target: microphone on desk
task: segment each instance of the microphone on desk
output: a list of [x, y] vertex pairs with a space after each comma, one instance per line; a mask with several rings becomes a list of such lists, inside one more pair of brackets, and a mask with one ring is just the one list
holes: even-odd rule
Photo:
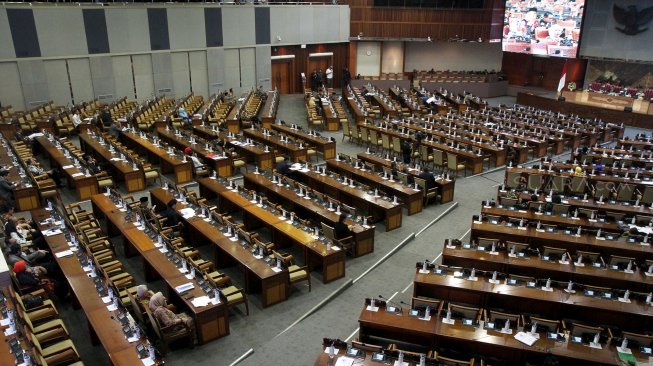
[[[378, 295], [379, 298], [387, 303], [393, 304], [394, 305], [399, 308], [398, 311], [393, 311], [396, 313], [400, 315], [403, 313], [403, 307], [397, 303], [381, 295]], [[386, 305], [386, 310], [388, 309]]]

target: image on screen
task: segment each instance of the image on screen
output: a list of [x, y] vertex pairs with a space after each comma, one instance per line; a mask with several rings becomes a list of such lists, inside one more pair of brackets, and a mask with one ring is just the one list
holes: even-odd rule
[[502, 47], [503, 51], [539, 55], [545, 55], [557, 57], [573, 58], [577, 57], [580, 33], [585, 5], [585, 0], [507, 0], [505, 8]]

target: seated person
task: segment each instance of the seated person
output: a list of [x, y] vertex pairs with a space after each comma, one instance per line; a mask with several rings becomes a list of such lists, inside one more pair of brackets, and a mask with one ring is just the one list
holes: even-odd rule
[[83, 159], [85, 164], [92, 174], [97, 174], [103, 171], [97, 162], [92, 156], [88, 154], [83, 154]]
[[35, 228], [35, 225], [32, 221], [28, 222], [24, 219], [20, 219], [12, 214], [6, 217], [4, 230], [5, 234], [5, 240], [7, 244], [9, 239], [15, 239], [18, 244], [22, 246], [34, 246], [45, 249], [47, 245], [44, 240], [41, 232]]
[[178, 111], [178, 115], [180, 119], [181, 118], [185, 125], [186, 124], [190, 124], [191, 122], [190, 118], [188, 114], [183, 107], [180, 107]]
[[436, 187], [435, 177], [434, 177], [433, 173], [430, 172], [428, 168], [423, 168], [422, 172], [418, 175], [418, 178], [425, 180], [426, 184], [426, 190], [428, 190]]
[[191, 330], [190, 331], [193, 343], [194, 345], [197, 341], [195, 327], [193, 319], [184, 313], [176, 314], [167, 308], [167, 302], [164, 296], [159, 292], [150, 297], [149, 303], [149, 307], [153, 315], [163, 327], [172, 327], [176, 330], [186, 327]]
[[290, 168], [289, 157], [285, 156], [283, 161], [279, 162], [277, 165], [276, 169], [278, 173], [284, 175], [288, 175], [290, 172]]
[[22, 250], [20, 245], [10, 240], [9, 250], [7, 258], [7, 263], [11, 266], [20, 261], [24, 261], [28, 269], [33, 268], [38, 272], [53, 278], [64, 279], [63, 274], [58, 265], [49, 260], [51, 256], [50, 252], [42, 250], [30, 251]]
[[0, 199], [3, 201], [3, 205], [7, 210], [15, 205], [14, 196], [14, 189], [18, 187], [19, 183], [14, 183], [8, 180], [9, 170], [4, 168], [0, 170]]
[[196, 168], [200, 166], [204, 166], [204, 164], [197, 156], [195, 152], [191, 150], [187, 154], [190, 158], [192, 162], [194, 167]]
[[[155, 297], [161, 302], [166, 303], [165, 307], [172, 311], [176, 311], [176, 307], [171, 304], [167, 304], [167, 300], [164, 295], [160, 292], [155, 293], [148, 289], [147, 285], [139, 285], [137, 288], [137, 298], [141, 303], [144, 306], [150, 307], [151, 298]], [[153, 310], [155, 309], [150, 309]]]
[[341, 213], [338, 221], [334, 226], [334, 230], [335, 238], [338, 239], [342, 239], [348, 237], [352, 235], [352, 226], [347, 225], [345, 222], [347, 215], [343, 213]]
[[166, 226], [175, 226], [180, 224], [180, 217], [175, 208], [177, 201], [176, 199], [173, 199], [167, 203], [166, 209], [163, 213], [163, 217], [166, 218]]
[[58, 188], [62, 186], [59, 172], [57, 169], [53, 169], [46, 171], [42, 168], [34, 158], [26, 160], [27, 167], [30, 172], [33, 176], [38, 176], [47, 175], [52, 178]]
[[25, 261], [21, 260], [14, 264], [13, 269], [16, 275], [16, 278], [19, 284], [25, 286], [41, 286], [48, 292], [53, 292], [61, 299], [68, 297], [68, 289], [62, 282], [47, 278], [47, 272], [41, 267], [28, 267]]

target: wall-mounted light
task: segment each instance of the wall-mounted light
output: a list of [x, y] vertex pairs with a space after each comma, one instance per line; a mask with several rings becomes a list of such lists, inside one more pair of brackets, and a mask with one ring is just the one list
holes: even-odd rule
[[428, 36], [427, 39], [428, 42], [432, 42], [432, 40], [430, 36]]
[[362, 36], [363, 36], [363, 32], [359, 32], [358, 36], [357, 34], [357, 39], [360, 40], [361, 40]]
[[279, 43], [282, 39], [281, 36], [277, 35], [276, 38], [276, 39]]

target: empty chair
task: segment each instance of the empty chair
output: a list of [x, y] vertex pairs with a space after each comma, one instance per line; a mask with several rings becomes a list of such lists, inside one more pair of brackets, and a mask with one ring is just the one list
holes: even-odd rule
[[564, 331], [564, 323], [558, 320], [553, 320], [531, 316], [530, 316], [527, 323], [526, 328], [529, 332], [533, 323], [537, 323], [536, 328], [538, 332], [545, 332], [556, 333]]
[[508, 188], [519, 188], [522, 183], [522, 179], [521, 174], [522, 173], [518, 172], [509, 171], [506, 178], [505, 185]]
[[653, 186], [649, 186], [647, 185], [644, 189], [643, 194], [642, 192], [641, 202], [648, 204], [649, 204], [653, 203]]
[[431, 309], [430, 314], [437, 314], [442, 310], [444, 302], [442, 300], [430, 298], [422, 297], [412, 297], [411, 302], [411, 308], [420, 310], [424, 310], [427, 306]]
[[447, 166], [448, 170], [454, 172], [454, 176], [457, 176], [459, 171], [463, 170], [465, 177], [466, 175], [466, 165], [464, 164], [459, 164], [458, 161], [458, 156], [454, 154], [447, 152]]
[[593, 190], [593, 195], [595, 199], [600, 199], [601, 197], [605, 200], [610, 198], [611, 194], [611, 184], [609, 184], [605, 182], [596, 182], [594, 192]]
[[652, 347], [653, 343], [653, 335], [648, 335], [635, 333], [631, 332], [623, 331], [621, 334], [622, 339], [628, 339], [629, 344], [629, 348]]
[[550, 189], [554, 191], [554, 193], [564, 193], [566, 189], [569, 182], [569, 180], [566, 176], [556, 175], [552, 178], [551, 182]]
[[587, 264], [602, 263], [603, 261], [599, 253], [594, 252], [590, 252], [577, 250], [576, 253], [574, 257], [574, 263], [578, 263], [578, 259], [580, 256], [581, 262], [579, 263]]
[[375, 345], [367, 343], [364, 343], [357, 340], [353, 340], [350, 345], [354, 348], [362, 350], [366, 352], [375, 352], [379, 353], [383, 351], [383, 347], [379, 345]]
[[628, 201], [632, 200], [633, 194], [634, 193], [635, 185], [627, 184], [620, 184], [617, 193], [617, 198], [615, 198], [619, 201]]
[[518, 202], [519, 201], [518, 198], [499, 197], [499, 203], [503, 206], [507, 208], [514, 207]]
[[601, 327], [592, 326], [576, 323], [572, 323], [570, 331], [570, 337], [572, 341], [577, 342], [588, 343], [592, 342], [594, 338], [597, 333], [600, 335], [606, 330]]
[[584, 177], [578, 176], [574, 176], [571, 178], [570, 189], [571, 193], [576, 194], [583, 194], [586, 192], [587, 184], [587, 179]]
[[540, 174], [529, 174], [527, 182], [527, 186], [528, 190], [541, 190], [543, 183], [543, 176]]
[[443, 151], [437, 149], [433, 149], [433, 163], [434, 167], [439, 167], [441, 170], [444, 169], [445, 164], [444, 159], [444, 155]]
[[289, 274], [289, 286], [301, 282], [306, 281], [308, 282], [309, 292], [311, 291], [311, 277], [310, 272], [307, 265], [301, 267], [294, 263], [294, 257], [291, 255], [282, 256], [278, 252], [274, 252], [275, 257], [280, 258], [283, 264], [287, 269]]
[[500, 329], [504, 327], [505, 324], [509, 319], [511, 327], [509, 328], [515, 329], [519, 327], [523, 326], [523, 319], [522, 315], [518, 314], [512, 314], [488, 309], [484, 311], [483, 318], [485, 322], [489, 322], [494, 323], [494, 329]]
[[449, 303], [448, 305], [448, 309], [451, 313], [451, 317], [457, 319], [463, 319], [472, 320], [473, 323], [478, 323], [480, 320], [483, 312], [481, 308], [472, 307]]
[[631, 269], [634, 270], [635, 266], [635, 258], [630, 257], [626, 257], [614, 255], [611, 255], [610, 259], [608, 263], [609, 267], [613, 269], [623, 270], [627, 268], [630, 262], [631, 265]]
[[535, 282], [535, 278], [534, 277], [511, 274], [508, 274], [506, 282], [508, 283], [506, 284], [517, 285], [525, 285], [529, 283], [533, 283]]
[[514, 252], [515, 255], [521, 255], [519, 254], [525, 255], [529, 250], [529, 244], [523, 243], [514, 242], [510, 241], [506, 241], [506, 247], [509, 253], [510, 252]]
[[467, 360], [462, 360], [450, 358], [439, 355], [435, 358], [439, 365], [446, 366], [474, 366], [475, 362], [473, 356], [471, 359]]
[[347, 252], [352, 253], [350, 254], [355, 254], [355, 241], [352, 235], [344, 238], [335, 238], [335, 229], [323, 222], [321, 224], [323, 232], [327, 239], [331, 240], [334, 244], [339, 246], [343, 248]]
[[568, 214], [569, 213], [570, 205], [564, 204], [553, 204], [552, 211], [553, 214], [556, 215]]
[[545, 246], [543, 248], [542, 255], [543, 259], [552, 261], [561, 259], [562, 255], [567, 252], [566, 251], [565, 249], [553, 247]]
[[482, 238], [479, 237], [477, 240], [477, 243], [479, 247], [490, 247], [494, 244], [496, 246], [497, 246], [499, 241], [498, 239]]

